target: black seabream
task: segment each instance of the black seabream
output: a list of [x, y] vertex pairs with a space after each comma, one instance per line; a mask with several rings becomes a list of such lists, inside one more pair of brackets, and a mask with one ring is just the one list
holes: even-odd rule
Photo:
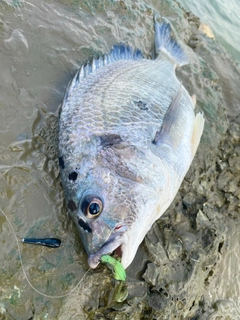
[[120, 256], [124, 269], [130, 265], [142, 240], [152, 225], [166, 210], [173, 200], [192, 161], [200, 141], [204, 125], [204, 119], [202, 113], [194, 114], [195, 98], [191, 97], [175, 75], [175, 68], [188, 63], [188, 57], [183, 48], [172, 36], [170, 24], [165, 21], [161, 25], [155, 21], [155, 40], [156, 56], [154, 60], [145, 59], [139, 50], [134, 50], [124, 45], [116, 45], [110, 53], [85, 65], [78, 71], [68, 87], [61, 108], [59, 124], [59, 160], [62, 182], [69, 211], [78, 228], [87, 253], [90, 267], [95, 268], [101, 260], [101, 256], [115, 252]]

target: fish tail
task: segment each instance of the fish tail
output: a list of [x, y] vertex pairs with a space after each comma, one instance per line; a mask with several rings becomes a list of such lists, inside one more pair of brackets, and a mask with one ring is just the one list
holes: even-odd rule
[[173, 61], [174, 65], [178, 66], [182, 66], [186, 64], [188, 64], [188, 56], [186, 52], [184, 50], [174, 38], [172, 34], [172, 30], [171, 25], [169, 22], [165, 21], [161, 24], [159, 24], [156, 20], [156, 15], [154, 19], [155, 23], [155, 49], [157, 56], [161, 53], [165, 54], [169, 59]]

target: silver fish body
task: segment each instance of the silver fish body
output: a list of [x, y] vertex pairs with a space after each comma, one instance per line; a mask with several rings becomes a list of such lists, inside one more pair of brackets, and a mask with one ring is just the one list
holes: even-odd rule
[[61, 110], [59, 124], [59, 161], [61, 169], [61, 177], [69, 211], [78, 228], [87, 253], [89, 265], [93, 268], [97, 266], [102, 255], [116, 251], [121, 257], [124, 268], [128, 267], [135, 255], [139, 245], [154, 222], [162, 215], [172, 202], [193, 159], [203, 131], [204, 121], [202, 114], [194, 114], [194, 102], [175, 76], [175, 67], [188, 63], [183, 49], [171, 37], [171, 27], [167, 22], [160, 25], [155, 22], [155, 44], [157, 56], [155, 60], [144, 59], [141, 53], [123, 45], [115, 46], [111, 53], [81, 68], [77, 73], [67, 89]]

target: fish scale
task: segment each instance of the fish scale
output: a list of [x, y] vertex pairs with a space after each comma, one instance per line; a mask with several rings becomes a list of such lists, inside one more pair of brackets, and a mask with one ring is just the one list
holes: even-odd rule
[[[141, 65], [139, 60], [137, 67], [136, 65], [133, 71], [132, 65], [136, 61], [119, 61], [118, 68], [114, 67], [114, 72], [108, 76], [108, 81], [101, 81], [109, 70], [103, 70], [102, 75], [98, 75], [98, 82], [88, 79], [87, 83], [81, 88], [81, 83], [74, 89], [81, 98], [73, 111], [70, 105], [74, 105], [74, 101], [69, 100], [69, 110], [66, 116], [80, 126], [84, 132], [90, 124], [94, 124], [99, 132], [104, 132], [110, 129], [118, 128], [123, 125], [129, 125], [133, 124], [138, 127], [142, 127], [141, 119], [144, 124], [154, 124], [159, 127], [163, 118], [164, 113], [169, 105], [172, 96], [165, 98], [161, 91], [158, 98], [154, 96], [154, 103], [152, 103], [149, 113], [143, 112], [139, 114], [139, 108], [135, 107], [135, 109], [138, 113], [138, 117], [133, 118], [134, 108], [134, 104], [129, 104], [136, 99], [152, 102], [151, 93], [147, 90], [150, 83], [153, 91], [162, 84], [156, 81], [152, 81], [151, 75], [154, 68], [150, 65], [147, 71], [148, 77], [143, 78], [144, 71], [149, 64], [147, 59], [145, 65]], [[129, 65], [126, 71], [124, 68], [124, 77], [117, 81], [122, 74], [122, 67], [123, 63]], [[141, 93], [138, 93], [136, 83], [139, 83], [139, 79], [145, 80], [141, 84]], [[120, 88], [122, 93], [121, 96], [116, 97], [116, 88]], [[119, 105], [117, 114], [114, 105]], [[163, 63], [159, 62], [159, 68], [161, 69]], [[96, 74], [92, 74], [91, 78], [95, 78]], [[173, 96], [177, 91], [177, 87], [173, 92]], [[159, 109], [159, 102], [163, 107]], [[138, 69], [138, 74], [136, 74], [135, 68]], [[109, 87], [109, 82], [113, 88]], [[93, 95], [96, 90], [97, 94]], [[94, 86], [94, 90], [90, 89]], [[84, 104], [80, 103], [84, 100]], [[72, 96], [75, 96], [73, 91]], [[160, 78], [162, 81], [162, 74]], [[126, 79], [132, 79], [129, 81]], [[156, 106], [154, 110], [154, 105]]]
[[172, 37], [170, 24], [165, 22], [160, 25], [155, 20], [155, 36], [156, 60], [144, 59], [140, 51], [123, 45], [115, 46], [109, 54], [82, 67], [69, 85], [62, 104], [59, 122], [59, 161], [61, 168], [60, 172], [68, 209], [78, 229], [86, 250], [90, 267], [95, 268], [101, 260], [101, 256], [115, 252], [121, 255], [121, 261], [124, 269], [130, 265], [142, 240], [155, 221], [162, 215], [172, 202], [186, 173], [190, 166], [200, 141], [204, 125], [203, 114], [194, 114], [194, 103], [189, 94], [175, 76], [175, 67], [187, 64], [187, 56], [183, 48]]

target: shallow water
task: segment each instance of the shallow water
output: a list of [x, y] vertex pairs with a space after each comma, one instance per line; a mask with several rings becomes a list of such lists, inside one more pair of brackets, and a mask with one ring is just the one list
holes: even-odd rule
[[[190, 30], [184, 14], [178, 6], [170, 1], [160, 5], [157, 1], [142, 2], [120, 1], [31, 1], [4, 1], [0, 3], [0, 24], [1, 58], [0, 133], [1, 137], [0, 150], [0, 206], [12, 223], [19, 239], [26, 236], [43, 237], [53, 236], [61, 239], [64, 244], [62, 248], [55, 250], [42, 247], [21, 246], [24, 266], [33, 285], [42, 292], [49, 295], [61, 295], [71, 290], [88, 270], [87, 259], [78, 235], [72, 223], [68, 218], [59, 177], [57, 158], [57, 111], [68, 82], [81, 63], [85, 62], [88, 57], [109, 51], [112, 45], [121, 41], [141, 49], [146, 56], [150, 57], [154, 34], [152, 17], [155, 10], [168, 17], [178, 29], [179, 35], [183, 40], [189, 36]], [[108, 272], [104, 269], [89, 272], [80, 288], [68, 298], [51, 300], [36, 293], [28, 286], [22, 272], [16, 244], [10, 227], [5, 218], [0, 214], [1, 273], [0, 280], [0, 314], [7, 319], [55, 319], [77, 319], [81, 313], [83, 319], [89, 319], [91, 312], [102, 306], [111, 305], [111, 289], [103, 300], [103, 291], [111, 285]], [[191, 65], [178, 72], [191, 93], [196, 92], [199, 100], [198, 108], [203, 109], [208, 119], [206, 125], [208, 129], [203, 139], [203, 146], [210, 145], [212, 149], [218, 144], [226, 130], [226, 120], [224, 116], [217, 123], [212, 125], [218, 111], [222, 112], [223, 108], [218, 95], [218, 77], [192, 56]], [[211, 304], [220, 299], [228, 299], [238, 304], [239, 287], [232, 282], [232, 274], [239, 264], [239, 244], [233, 239], [238, 239], [239, 225], [235, 224], [229, 236], [228, 245], [230, 249], [225, 251], [219, 271], [219, 286], [206, 293]], [[149, 259], [140, 247], [136, 260], [128, 271], [131, 287], [136, 279], [136, 271], [141, 273], [145, 262]], [[141, 305], [147, 291], [147, 282], [139, 281], [135, 287], [132, 299]], [[206, 78], [198, 78], [197, 73], [206, 72]], [[204, 155], [204, 147], [199, 155], [200, 163]], [[234, 306], [232, 315], [236, 314], [237, 310]], [[226, 287], [225, 278], [230, 284]], [[236, 69], [231, 69], [233, 76]], [[82, 313], [83, 308], [88, 316]]]
[[240, 62], [240, 45], [239, 41], [240, 23], [239, 19], [240, 13], [240, 2], [237, 0], [214, 0], [210, 1], [206, 0], [201, 1], [183, 0], [179, 0], [184, 6], [187, 9], [191, 11], [196, 15], [201, 18], [201, 21], [208, 24], [211, 28], [216, 38], [227, 50], [233, 57], [236, 61]]

